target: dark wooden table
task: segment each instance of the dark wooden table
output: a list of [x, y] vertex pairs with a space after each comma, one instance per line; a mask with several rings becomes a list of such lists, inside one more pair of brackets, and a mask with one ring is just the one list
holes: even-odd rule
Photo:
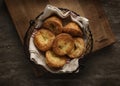
[[120, 50], [120, 0], [101, 0], [102, 5], [109, 20], [112, 30], [116, 37], [117, 41], [114, 45], [107, 47], [101, 50], [94, 53], [89, 56], [83, 62], [82, 60], [83, 64], [82, 67], [80, 71], [77, 75], [67, 76], [69, 75], [63, 76], [56, 76], [56, 75], [36, 77], [33, 71], [32, 66], [30, 62], [25, 54], [19, 37], [16, 31], [9, 14], [7, 10], [5, 5], [4, 0], [0, 0], [0, 86], [75, 86], [120, 86], [120, 52], [119, 54]]

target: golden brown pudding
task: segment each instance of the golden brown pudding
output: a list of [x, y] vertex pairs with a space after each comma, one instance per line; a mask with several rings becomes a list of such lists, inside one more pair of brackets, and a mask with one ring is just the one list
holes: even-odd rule
[[41, 29], [35, 33], [34, 38], [34, 43], [37, 48], [42, 51], [45, 51], [51, 48], [53, 43], [54, 38], [55, 40], [55, 36], [51, 31], [41, 28], [43, 29]]
[[64, 33], [60, 33], [62, 34], [57, 35], [53, 43], [53, 51], [58, 55], [65, 55], [71, 51], [74, 46], [74, 42], [72, 36], [68, 35], [70, 34]]
[[82, 55], [83, 55], [85, 48], [85, 44], [83, 39], [79, 37], [80, 38], [74, 38], [74, 47], [68, 55], [70, 58], [77, 58], [81, 56]]
[[62, 26], [63, 28], [61, 19], [55, 16], [53, 16], [51, 17], [46, 19], [43, 23], [43, 27], [47, 28], [48, 29], [54, 33], [56, 35], [57, 35], [62, 32]]
[[73, 22], [71, 22], [69, 23], [68, 24], [64, 26], [63, 31], [63, 32], [71, 34], [73, 36], [82, 36], [83, 34], [80, 27], [78, 26], [79, 25]]
[[50, 51], [46, 51], [46, 63], [49, 67], [54, 68], [59, 68], [63, 67], [66, 63], [66, 57], [64, 56], [60, 56], [56, 55], [53, 51], [49, 50]]

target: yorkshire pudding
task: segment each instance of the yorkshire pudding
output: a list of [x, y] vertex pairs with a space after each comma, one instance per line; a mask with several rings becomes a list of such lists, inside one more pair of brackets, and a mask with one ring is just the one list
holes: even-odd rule
[[56, 35], [57, 35], [62, 32], [62, 26], [63, 28], [62, 23], [62, 22], [60, 18], [56, 16], [54, 16], [47, 18], [43, 23], [43, 27], [48, 29]]
[[47, 51], [46, 52], [46, 63], [49, 67], [54, 68], [59, 68], [63, 67], [66, 63], [66, 59], [67, 60], [65, 56], [60, 56], [56, 55], [53, 51], [49, 50]]
[[55, 40], [55, 35], [50, 31], [42, 28], [40, 30], [35, 33], [34, 38], [34, 43], [37, 48], [42, 51], [46, 51], [46, 50], [50, 49], [53, 43], [54, 38]]
[[82, 56], [80, 55], [83, 55], [85, 48], [85, 44], [83, 39], [79, 37], [78, 38], [74, 38], [74, 47], [68, 55], [70, 58], [77, 58]]
[[78, 26], [79, 25], [74, 22], [71, 22], [69, 23], [68, 24], [64, 26], [63, 31], [63, 32], [71, 34], [73, 36], [82, 36], [83, 34], [80, 27]]
[[66, 33], [62, 33], [58, 35], [57, 35], [53, 43], [53, 50], [56, 54], [62, 56], [60, 55], [65, 55], [71, 51], [74, 46], [74, 44], [72, 36]]

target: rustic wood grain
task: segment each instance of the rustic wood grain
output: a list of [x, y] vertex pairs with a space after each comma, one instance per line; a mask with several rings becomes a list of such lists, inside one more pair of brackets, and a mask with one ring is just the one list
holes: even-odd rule
[[0, 86], [75, 86], [120, 86], [120, 40], [120, 0], [100, 0], [107, 16], [108, 18], [113, 31], [117, 39], [117, 42], [113, 45], [100, 50], [97, 52], [96, 52], [90, 56], [86, 56], [89, 57], [80, 64], [82, 64], [82, 68], [81, 68], [79, 73], [76, 77], [75, 75], [69, 76], [60, 75], [58, 76], [49, 75], [48, 77], [43, 76], [38, 78], [35, 76], [31, 67], [31, 64], [23, 50], [22, 45], [14, 27], [13, 23], [11, 20], [10, 15], [8, 12], [4, 3], [4, 0], [0, 0], [0, 58], [1, 56], [0, 61]]

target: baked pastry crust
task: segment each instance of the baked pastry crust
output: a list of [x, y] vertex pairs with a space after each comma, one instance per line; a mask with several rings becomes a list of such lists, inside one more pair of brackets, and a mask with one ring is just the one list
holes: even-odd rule
[[46, 52], [46, 64], [51, 68], [59, 68], [63, 67], [66, 63], [67, 60], [65, 56], [60, 56], [56, 55], [53, 51], [49, 50], [47, 51]]
[[56, 54], [62, 56], [60, 55], [65, 55], [71, 51], [74, 46], [74, 42], [72, 36], [66, 33], [62, 33], [58, 35], [57, 35], [53, 43], [53, 50]]
[[55, 16], [53, 16], [49, 18], [44, 21], [43, 26], [44, 27], [48, 29], [54, 33], [56, 35], [57, 35], [62, 32], [62, 26], [63, 28], [61, 19]]
[[34, 43], [37, 48], [42, 51], [45, 51], [51, 48], [53, 43], [54, 38], [55, 40], [55, 35], [50, 31], [42, 28], [40, 30], [35, 33], [34, 38]]
[[74, 47], [68, 55], [70, 58], [79, 58], [82, 54], [83, 56], [83, 54], [85, 50], [85, 44], [83, 39], [79, 37], [80, 38], [74, 38]]
[[63, 31], [63, 32], [71, 34], [73, 36], [82, 36], [83, 34], [80, 27], [78, 26], [79, 25], [74, 22], [71, 22], [69, 23], [68, 24], [64, 26]]

